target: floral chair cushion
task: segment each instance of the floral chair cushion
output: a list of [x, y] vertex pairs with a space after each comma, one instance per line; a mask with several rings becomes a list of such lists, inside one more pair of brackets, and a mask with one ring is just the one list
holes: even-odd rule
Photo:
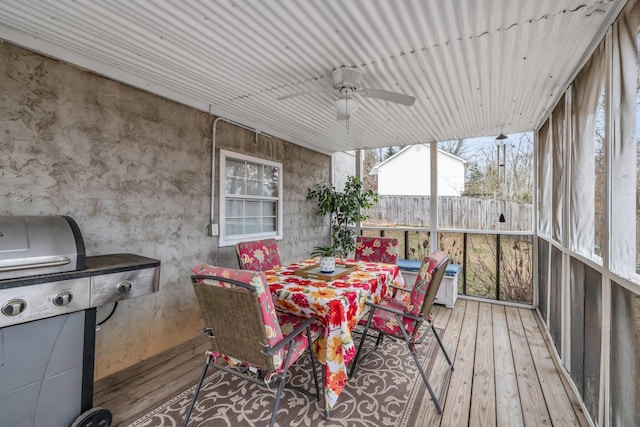
[[399, 244], [398, 239], [394, 238], [357, 236], [356, 240], [355, 259], [370, 262], [380, 262], [392, 264], [396, 264], [397, 262], [399, 251]]
[[[371, 327], [375, 330], [384, 332], [393, 336], [402, 337], [402, 333], [398, 321], [398, 317], [393, 313], [383, 310], [376, 310], [372, 319]], [[406, 306], [400, 299], [393, 299], [382, 301], [379, 305], [402, 312], [405, 310]], [[414, 320], [404, 317], [403, 320], [404, 326], [410, 336], [412, 335], [416, 324]]]
[[[431, 281], [432, 276], [436, 268], [447, 257], [443, 252], [438, 251], [424, 258], [415, 284], [409, 296], [409, 303], [405, 302], [400, 296], [379, 303], [380, 306], [415, 316], [419, 316], [426, 293]], [[374, 329], [393, 336], [402, 337], [402, 332], [396, 314], [377, 308], [373, 314], [371, 326]], [[419, 334], [413, 335], [417, 321], [403, 316], [402, 322], [409, 335], [413, 336], [414, 340], [419, 338]]]
[[236, 250], [241, 270], [246, 270], [265, 271], [282, 265], [277, 243], [275, 239], [262, 240], [247, 242], [241, 242], [236, 245]]
[[440, 265], [447, 256], [441, 251], [437, 251], [425, 257], [420, 267], [416, 281], [411, 291], [408, 303], [406, 307], [406, 312], [415, 316], [419, 316], [422, 306], [422, 305], [432, 278], [433, 273], [438, 265]]
[[[238, 270], [213, 266], [203, 263], [193, 268], [194, 275], [209, 275], [232, 279], [248, 284], [254, 287], [256, 291], [267, 338], [267, 344], [272, 347], [283, 339], [283, 335], [282, 331], [272, 298], [265, 276], [262, 272], [243, 270]], [[276, 370], [282, 368], [284, 351], [280, 349], [273, 357], [273, 362]], [[227, 282], [212, 280], [203, 280], [202, 283], [212, 286], [233, 287], [235, 286]], [[242, 364], [243, 362], [224, 356], [231, 364]], [[293, 321], [287, 318], [288, 323]]]
[[[277, 316], [279, 321], [280, 327], [284, 335], [287, 335], [295, 330], [306, 319], [295, 315], [276, 311]], [[291, 343], [282, 349], [285, 356], [289, 350], [289, 346], [293, 346], [290, 364], [293, 364], [304, 352], [308, 347], [307, 335], [305, 331], [295, 337]], [[319, 322], [317, 321], [310, 324], [311, 342], [315, 342], [316, 340], [324, 335], [324, 326]]]

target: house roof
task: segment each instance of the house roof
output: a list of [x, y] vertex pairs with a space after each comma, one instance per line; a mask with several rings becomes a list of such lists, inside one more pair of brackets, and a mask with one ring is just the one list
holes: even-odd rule
[[[402, 155], [407, 151], [414, 148], [416, 145], [412, 145], [405, 147], [399, 151], [388, 158], [378, 163], [371, 169], [370, 174], [375, 176], [378, 172], [380, 167], [390, 162], [394, 161]], [[457, 156], [444, 150], [438, 148], [437, 150], [439, 154], [447, 156], [466, 164], [468, 163], [468, 161]], [[424, 145], [428, 151], [429, 149], [429, 144], [421, 144]]]
[[[421, 1], [355, 0], [349, 1], [245, 0], [196, 1], [140, 0], [134, 1], [8, 0], [0, 2], [0, 39], [82, 67], [105, 76], [321, 152], [411, 144], [533, 130], [540, 125], [627, 0], [481, 0]], [[361, 69], [363, 86], [414, 95], [417, 101], [409, 107], [356, 94], [359, 107], [347, 123], [336, 120], [335, 94], [326, 92], [332, 88], [331, 71], [342, 66]], [[282, 100], [277, 99], [301, 91], [314, 92]]]

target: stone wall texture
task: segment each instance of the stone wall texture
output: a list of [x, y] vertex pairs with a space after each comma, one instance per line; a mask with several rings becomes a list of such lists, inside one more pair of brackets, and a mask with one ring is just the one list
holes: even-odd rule
[[[0, 43], [0, 215], [69, 215], [77, 221], [82, 231], [88, 256], [124, 252], [139, 254], [161, 260], [160, 292], [120, 303], [112, 318], [105, 323], [96, 336], [96, 380], [186, 341], [197, 335], [201, 319], [190, 281], [191, 267], [203, 261], [222, 266], [238, 267], [234, 246], [218, 248], [218, 238], [206, 235], [210, 212], [212, 127], [215, 118], [207, 114], [7, 43]], [[307, 188], [318, 182], [330, 182], [331, 158], [279, 139], [259, 136], [256, 143], [255, 133], [219, 120], [216, 135], [216, 150], [225, 149], [283, 163], [284, 205], [284, 239], [279, 243], [284, 263], [306, 257], [312, 247], [329, 240], [328, 219], [317, 216], [314, 202], [306, 201]], [[107, 316], [113, 306], [105, 306], [98, 309], [98, 321]], [[216, 202], [216, 222], [220, 218]]]

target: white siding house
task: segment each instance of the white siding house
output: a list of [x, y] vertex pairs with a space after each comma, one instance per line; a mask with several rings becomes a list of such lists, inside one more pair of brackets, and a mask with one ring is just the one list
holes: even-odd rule
[[[409, 146], [377, 165], [371, 172], [378, 175], [378, 195], [430, 195], [430, 148], [428, 144], [419, 144], [417, 145]], [[467, 161], [442, 150], [438, 149], [438, 196], [460, 196], [464, 190], [466, 165]]]

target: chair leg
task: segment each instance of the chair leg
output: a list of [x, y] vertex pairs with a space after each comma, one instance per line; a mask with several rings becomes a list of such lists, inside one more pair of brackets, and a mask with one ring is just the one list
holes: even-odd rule
[[[316, 398], [318, 402], [320, 399], [320, 392], [317, 374], [316, 367], [316, 363], [314, 354], [313, 349], [313, 343], [311, 339], [311, 332], [309, 327], [306, 328], [307, 333], [308, 345], [308, 350], [310, 355], [311, 363], [313, 374], [316, 393]], [[324, 385], [323, 388], [324, 391]]]
[[451, 370], [454, 370], [453, 363], [450, 358], [445, 348], [444, 347], [440, 337], [435, 328], [432, 322], [431, 324], [431, 328], [442, 351], [448, 363], [451, 368]]
[[269, 425], [269, 427], [273, 427], [277, 413], [277, 412], [286, 381], [292, 352], [292, 346], [290, 346], [286, 356], [284, 364], [284, 370], [281, 376], [276, 394], [276, 398], [272, 414]]
[[382, 343], [384, 336], [380, 331], [379, 334], [376, 340], [374, 347], [374, 351], [378, 349], [378, 346]]
[[[330, 418], [330, 412], [327, 408], [327, 397], [326, 393], [323, 393], [323, 402], [325, 419], [327, 422]], [[322, 380], [323, 388], [325, 383], [326, 385], [326, 365], [321, 365], [322, 367]]]
[[183, 427], [187, 427], [189, 419], [196, 402], [197, 398], [207, 371], [210, 363], [212, 359], [212, 355], [207, 355], [206, 362], [202, 371], [198, 384], [194, 393], [194, 396], [192, 400], [187, 413], [184, 420]]
[[400, 319], [399, 320], [400, 328], [410, 351], [423, 380], [429, 392], [429, 393], [439, 415], [442, 415], [442, 401], [448, 385], [451, 375], [451, 371], [453, 370], [453, 366], [432, 323], [432, 329], [441, 348], [449, 364], [448, 370], [440, 392], [440, 396], [436, 396], [434, 391], [431, 386], [427, 376], [421, 365], [418, 355], [415, 349], [415, 345], [412, 343], [409, 335]]
[[355, 357], [352, 364], [351, 370], [349, 373], [350, 378], [354, 376], [357, 370], [358, 366], [358, 362], [365, 340], [366, 340], [368, 331], [370, 327], [373, 316], [374, 309], [371, 309], [369, 315], [366, 325], [362, 334], [361, 340], [358, 347]]

